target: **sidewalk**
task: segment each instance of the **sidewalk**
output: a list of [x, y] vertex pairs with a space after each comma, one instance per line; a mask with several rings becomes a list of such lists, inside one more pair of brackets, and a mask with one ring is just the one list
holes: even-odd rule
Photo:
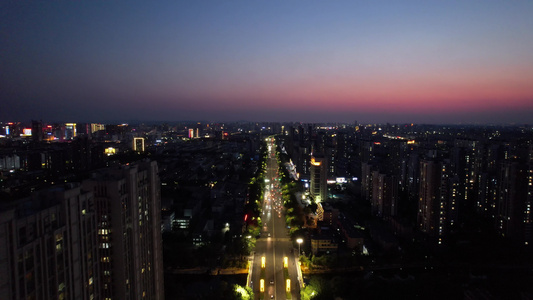
[[362, 266], [344, 267], [334, 268], [316, 269], [312, 269], [306, 268], [302, 265], [302, 273], [307, 275], [316, 274], [338, 273], [352, 272], [355, 271], [362, 271], [363, 267]]
[[248, 274], [248, 269], [246, 268], [227, 268], [225, 269], [219, 268], [214, 271], [219, 273], [215, 273], [212, 275], [225, 275], [242, 274]]
[[215, 268], [213, 269], [205, 267], [198, 267], [200, 268], [182, 269], [173, 269], [168, 271], [169, 273], [176, 274], [198, 274], [221, 275], [225, 275], [244, 274], [248, 274], [248, 269], [246, 268], [243, 269], [239, 268], [225, 268], [227, 269], [219, 268]]

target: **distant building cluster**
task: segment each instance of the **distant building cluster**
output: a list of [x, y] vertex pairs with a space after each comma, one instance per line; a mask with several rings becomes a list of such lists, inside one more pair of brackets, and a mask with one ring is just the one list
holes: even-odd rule
[[[387, 250], [398, 249], [401, 240], [417, 240], [436, 247], [444, 247], [464, 234], [475, 234], [489, 229], [493, 237], [526, 247], [533, 243], [533, 221], [531, 211], [533, 196], [533, 128], [526, 126], [439, 126], [406, 124], [398, 125], [267, 123], [240, 122], [232, 123], [120, 124], [76, 123], [47, 124], [40, 121], [27, 123], [15, 122], [0, 123], [0, 242], [7, 246], [0, 249], [0, 266], [9, 273], [0, 279], [0, 299], [129, 299], [133, 295], [148, 299], [162, 299], [162, 235], [171, 234], [180, 245], [180, 256], [171, 257], [171, 267], [185, 268], [200, 264], [212, 266], [227, 258], [226, 250], [239, 257], [243, 246], [236, 243], [248, 225], [259, 222], [250, 211], [254, 184], [265, 152], [264, 139], [275, 134], [278, 140], [280, 155], [288, 158], [282, 166], [304, 191], [296, 199], [302, 210], [313, 206], [304, 223], [312, 232], [304, 241], [313, 254], [334, 253], [342, 249], [359, 254], [376, 247]], [[201, 258], [195, 250], [222, 244], [218, 249], [210, 248], [216, 255]]]
[[[157, 156], [161, 170], [160, 174], [163, 194], [163, 218], [165, 231], [172, 230], [183, 235], [192, 235], [192, 242], [195, 247], [203, 246], [219, 234], [228, 232], [235, 236], [242, 233], [246, 211], [244, 206], [250, 202], [249, 187], [250, 181], [257, 173], [260, 167], [261, 149], [263, 139], [274, 132], [273, 127], [259, 125], [255, 123], [235, 124], [206, 124], [192, 131], [195, 135], [186, 141], [175, 139], [157, 148]], [[281, 127], [276, 123], [278, 133]], [[198, 138], [197, 132], [204, 137]]]
[[16, 139], [22, 137], [30, 137], [35, 141], [60, 141], [71, 140], [80, 135], [92, 135], [105, 130], [105, 125], [97, 123], [55, 123], [45, 124], [41, 121], [33, 120], [30, 124], [26, 124], [19, 122], [0, 122], [0, 138]]
[[[446, 244], [450, 236], [482, 229], [481, 223], [486, 224], [499, 236], [517, 244], [526, 245], [533, 243], [533, 217], [531, 212], [533, 201], [533, 128], [526, 126], [518, 127], [486, 126], [429, 126], [408, 124], [398, 125], [355, 125], [294, 124], [284, 126], [282, 148], [290, 157], [296, 173], [308, 188], [309, 200], [322, 203], [316, 213], [318, 220], [322, 221], [323, 207], [327, 199], [335, 203], [336, 190], [345, 187], [344, 182], [349, 182], [357, 188], [356, 198], [370, 203], [371, 214], [387, 223], [387, 227], [370, 223], [370, 233], [376, 242], [388, 247], [397, 245], [396, 237], [410, 239], [417, 237], [426, 240], [429, 244], [440, 245]], [[323, 228], [345, 228], [342, 224]], [[345, 240], [349, 237], [344, 233], [341, 239]], [[351, 231], [343, 229], [343, 233]]]
[[235, 237], [243, 233], [245, 206], [249, 201], [250, 179], [258, 173], [262, 140], [276, 131], [281, 132], [281, 124], [237, 123], [233, 124], [199, 123], [186, 123], [174, 125], [83, 124], [79, 123], [49, 124], [32, 120], [31, 125], [14, 122], [0, 123], [0, 241], [6, 246], [0, 255], [0, 264], [8, 273], [0, 281], [0, 298], [13, 299], [160, 299], [164, 297], [162, 233], [171, 232], [190, 237], [187, 247], [198, 248], [206, 245], [219, 236]]

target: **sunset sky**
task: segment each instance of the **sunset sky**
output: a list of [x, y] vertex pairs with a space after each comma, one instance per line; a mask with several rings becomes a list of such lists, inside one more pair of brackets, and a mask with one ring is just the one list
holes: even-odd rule
[[365, 122], [418, 123], [533, 123], [533, 1], [408, 1], [214, 0], [175, 1], [1, 1], [0, 9], [0, 121], [40, 119], [51, 121], [179, 121], [184, 120], [237, 121]]

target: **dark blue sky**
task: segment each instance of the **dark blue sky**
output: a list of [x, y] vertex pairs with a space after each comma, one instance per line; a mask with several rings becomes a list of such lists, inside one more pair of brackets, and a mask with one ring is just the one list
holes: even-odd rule
[[0, 121], [33, 119], [72, 121], [141, 120], [249, 120], [258, 121], [351, 122], [355, 120], [367, 122], [484, 123], [532, 122], [533, 113], [533, 1], [221, 1], [3, 1], [0, 5], [0, 98], [2, 103]]

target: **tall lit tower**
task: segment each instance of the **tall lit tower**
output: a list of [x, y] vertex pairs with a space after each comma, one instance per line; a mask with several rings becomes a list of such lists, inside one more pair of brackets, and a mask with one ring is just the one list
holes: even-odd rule
[[65, 139], [72, 139], [77, 136], [76, 123], [65, 123], [65, 131], [64, 135]]
[[327, 200], [327, 170], [328, 172], [327, 160], [322, 156], [316, 155], [312, 155], [310, 163], [310, 196], [315, 202], [319, 203]]
[[133, 150], [136, 152], [144, 152], [145, 150], [144, 138], [140, 137], [134, 137], [133, 142]]

